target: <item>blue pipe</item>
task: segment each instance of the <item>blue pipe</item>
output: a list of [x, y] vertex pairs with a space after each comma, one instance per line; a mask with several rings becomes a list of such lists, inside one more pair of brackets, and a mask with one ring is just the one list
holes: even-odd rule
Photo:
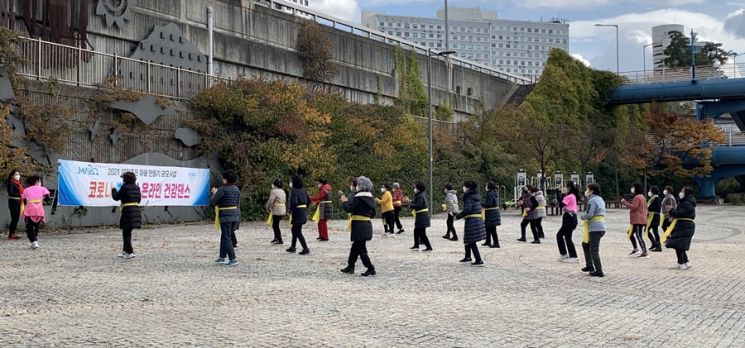
[[745, 146], [733, 146], [731, 147], [720, 147], [715, 149], [712, 154], [712, 163], [715, 167], [720, 166], [745, 166]]
[[660, 102], [683, 101], [707, 99], [742, 99], [745, 94], [745, 78], [740, 78], [736, 79], [718, 79], [661, 83], [623, 85], [618, 87], [611, 97], [610, 103], [618, 105], [621, 104], [630, 104], [654, 102], [655, 101]]

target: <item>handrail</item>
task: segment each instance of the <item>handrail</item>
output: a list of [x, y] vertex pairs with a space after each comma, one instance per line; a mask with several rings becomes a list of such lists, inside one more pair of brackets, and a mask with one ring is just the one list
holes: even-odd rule
[[[418, 44], [383, 32], [368, 28], [307, 8], [298, 5], [284, 0], [252, 0], [256, 5], [282, 11], [282, 9], [287, 9], [289, 13], [299, 17], [306, 18], [310, 17], [316, 22], [320, 24], [325, 24], [318, 19], [320, 19], [331, 23], [331, 27], [337, 29], [337, 25], [340, 24], [350, 29], [349, 32], [355, 34], [379, 41], [391, 44], [397, 44], [404, 48], [408, 47], [418, 53], [425, 54], [429, 52], [435, 53], [437, 59], [446, 60], [446, 59], [436, 54], [442, 51], [432, 49]], [[531, 84], [535, 82], [528, 78], [509, 73], [456, 56], [449, 56], [451, 62], [469, 69], [481, 71], [490, 75], [505, 79], [518, 84]], [[384, 40], [377, 40], [373, 36], [381, 37]]]
[[[621, 84], [646, 84], [672, 82], [680, 81], [691, 80], [692, 76], [690, 67], [685, 67], [681, 68], [667, 68], [652, 70], [645, 70], [621, 72], [620, 75], [625, 80]], [[696, 80], [720, 79], [745, 78], [745, 63], [739, 64], [709, 65], [696, 67]]]

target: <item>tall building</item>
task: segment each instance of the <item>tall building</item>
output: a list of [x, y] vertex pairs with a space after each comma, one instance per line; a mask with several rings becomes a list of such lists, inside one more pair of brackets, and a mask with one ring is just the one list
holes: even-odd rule
[[[686, 35], [685, 29], [683, 25], [671, 24], [666, 25], [660, 25], [652, 28], [652, 32], [653, 64], [655, 73], [662, 72], [665, 68], [664, 60], [668, 57], [664, 52], [671, 43], [670, 34], [676, 31], [680, 32], [685, 35]], [[701, 49], [709, 42], [697, 40], [694, 44], [696, 50]]]
[[[457, 8], [449, 7], [448, 19], [450, 35], [449, 40], [449, 49], [455, 51], [459, 57], [468, 59], [508, 73], [536, 78], [541, 75], [551, 49], [558, 48], [568, 51], [568, 43], [569, 25], [562, 20], [553, 20], [546, 22], [519, 21], [498, 19], [497, 12], [470, 8]], [[362, 12], [362, 24], [367, 27], [393, 35], [436, 50], [446, 50], [444, 10], [439, 10], [436, 18], [385, 15], [381, 13]]]

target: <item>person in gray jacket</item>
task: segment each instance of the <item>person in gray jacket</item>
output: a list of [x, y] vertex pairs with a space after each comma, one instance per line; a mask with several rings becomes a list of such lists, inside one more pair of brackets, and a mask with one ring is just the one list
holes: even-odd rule
[[447, 184], [445, 187], [445, 201], [446, 211], [448, 215], [447, 220], [447, 232], [442, 238], [454, 241], [458, 241], [457, 233], [454, 224], [455, 215], [459, 214], [459, 207], [458, 202], [457, 191], [453, 189], [452, 184]]
[[286, 200], [286, 192], [282, 189], [283, 185], [280, 180], [275, 180], [272, 186], [271, 192], [264, 209], [271, 215], [272, 228], [274, 233], [274, 238], [271, 242], [271, 244], [279, 245], [283, 244], [282, 234], [279, 226], [282, 219], [287, 213]]
[[672, 186], [665, 186], [663, 193], [663, 199], [661, 205], [662, 212], [664, 213], [664, 218], [662, 224], [662, 228], [663, 234], [670, 225], [672, 221], [672, 217], [670, 216], [669, 212], [677, 208], [677, 201], [674, 195], [674, 190]]
[[[603, 277], [604, 275], [599, 254], [599, 244], [607, 229], [605, 218], [606, 213], [604, 199], [600, 196], [601, 192], [600, 187], [596, 182], [588, 185], [584, 195], [587, 197], [586, 212], [580, 217], [585, 223], [585, 228], [587, 232], [583, 232], [583, 241], [582, 245], [585, 256], [586, 263], [586, 267], [581, 270], [584, 272], [589, 272], [589, 276], [599, 277]], [[584, 234], [589, 234], [589, 242], [586, 235]]]
[[237, 175], [233, 170], [228, 170], [223, 173], [223, 186], [218, 189], [213, 187], [211, 191], [212, 195], [211, 202], [216, 208], [216, 216], [221, 232], [221, 238], [219, 256], [215, 263], [231, 266], [237, 265], [239, 263], [236, 257], [234, 249], [234, 244], [231, 237], [239, 227], [241, 215], [240, 210], [240, 191], [235, 184], [237, 180]]

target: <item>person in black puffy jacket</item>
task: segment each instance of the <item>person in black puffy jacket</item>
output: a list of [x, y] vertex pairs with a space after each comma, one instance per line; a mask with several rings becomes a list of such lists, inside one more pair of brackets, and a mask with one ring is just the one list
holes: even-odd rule
[[692, 268], [687, 255], [695, 230], [696, 206], [697, 204], [695, 199], [693, 190], [685, 186], [679, 194], [680, 199], [676, 208], [669, 211], [670, 216], [674, 219], [671, 226], [672, 230], [670, 234], [666, 232], [667, 238], [665, 242], [666, 247], [676, 250], [677, 262], [676, 269], [685, 270]]
[[136, 175], [131, 172], [125, 172], [121, 177], [123, 180], [123, 185], [117, 190], [112, 188], [112, 198], [116, 201], [121, 201], [121, 209], [120, 228], [122, 229], [123, 241], [123, 252], [121, 257], [128, 259], [136, 257], [132, 246], [132, 233], [133, 229], [140, 229], [142, 226], [142, 221], [141, 210], [139, 206], [141, 199], [140, 187], [136, 183]]
[[482, 204], [485, 219], [484, 222], [487, 234], [486, 235], [486, 242], [481, 245], [493, 248], [500, 248], [497, 231], [497, 227], [501, 225], [501, 215], [499, 209], [500, 202], [499, 201], [499, 195], [496, 183], [492, 181], [489, 181], [486, 186], [487, 191], [484, 202]]
[[376, 270], [369, 257], [366, 246], [366, 242], [372, 239], [373, 233], [373, 228], [370, 219], [376, 215], [376, 210], [377, 204], [371, 192], [373, 188], [373, 184], [368, 178], [361, 176], [355, 180], [356, 187], [353, 199], [343, 196], [341, 198], [343, 209], [350, 214], [350, 225], [351, 229], [350, 238], [352, 242], [347, 267], [341, 270], [342, 273], [353, 274], [358, 256], [367, 270], [361, 275], [366, 277], [376, 275]]
[[472, 261], [471, 256], [472, 252], [475, 260], [472, 264], [474, 266], [485, 266], [480, 256], [477, 243], [486, 238], [486, 232], [482, 215], [481, 196], [478, 190], [476, 183], [472, 181], [466, 181], [463, 188], [464, 192], [463, 199], [463, 209], [456, 217], [458, 220], [465, 219], [465, 223], [463, 235], [463, 239], [465, 246], [465, 257], [459, 262], [468, 262]]
[[432, 251], [432, 248], [426, 232], [427, 228], [430, 227], [430, 214], [426, 192], [426, 187], [424, 183], [420, 181], [417, 181], [414, 188], [415, 196], [413, 201], [409, 205], [410, 209], [414, 212], [415, 221], [414, 236], [414, 245], [410, 249], [414, 251], [419, 251], [420, 243], [425, 245], [426, 249], [423, 251]]

